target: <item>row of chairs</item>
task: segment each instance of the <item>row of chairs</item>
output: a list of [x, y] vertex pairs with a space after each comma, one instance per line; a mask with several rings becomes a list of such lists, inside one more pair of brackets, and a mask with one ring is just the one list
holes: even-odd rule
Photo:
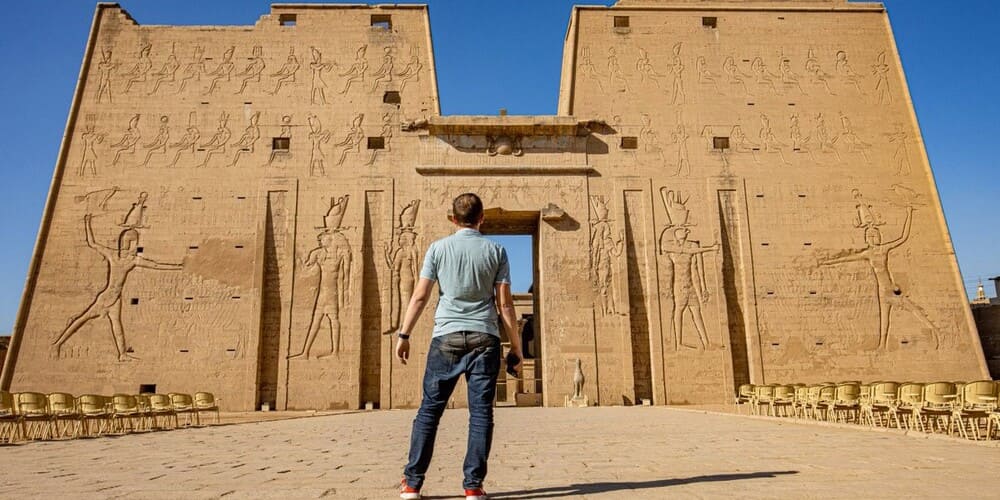
[[924, 432], [939, 432], [954, 435], [956, 429], [963, 438], [992, 440], [995, 433], [1000, 435], [1000, 381], [982, 380], [973, 382], [942, 382], [926, 383], [883, 381], [866, 383], [856, 381], [814, 384], [774, 384], [762, 385], [744, 384], [739, 387], [736, 398], [737, 410], [745, 406], [751, 414], [781, 417], [790, 417], [858, 424], [876, 427], [893, 427]]
[[12, 393], [0, 390], [0, 442], [13, 443], [21, 440], [54, 439], [85, 437], [174, 428], [180, 427], [179, 416], [185, 416], [185, 425], [201, 425], [200, 413], [214, 411], [216, 424], [220, 421], [218, 400], [212, 393], [198, 392], [193, 396], [181, 393], [157, 394], [117, 394], [110, 396], [87, 394], [75, 397], [71, 394], [59, 392], [46, 394], [35, 392]]

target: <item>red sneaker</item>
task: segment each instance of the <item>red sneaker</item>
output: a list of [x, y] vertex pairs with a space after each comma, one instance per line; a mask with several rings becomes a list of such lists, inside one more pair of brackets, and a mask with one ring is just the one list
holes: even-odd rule
[[421, 495], [419, 489], [411, 488], [406, 482], [405, 478], [401, 480], [400, 489], [400, 498], [404, 500], [417, 500], [421, 499]]
[[488, 500], [488, 497], [485, 491], [481, 488], [476, 488], [472, 489], [465, 489], [465, 496], [466, 500]]

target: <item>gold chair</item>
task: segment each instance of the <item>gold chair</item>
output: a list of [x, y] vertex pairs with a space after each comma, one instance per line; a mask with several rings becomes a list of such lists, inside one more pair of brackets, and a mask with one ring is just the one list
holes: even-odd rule
[[795, 391], [793, 407], [793, 416], [800, 418], [806, 418], [809, 408], [809, 387], [803, 384], [799, 384], [795, 386]]
[[[769, 411], [772, 416], [789, 416], [788, 412], [789, 408], [794, 410], [793, 406], [795, 402], [795, 394], [796, 388], [791, 385], [776, 385], [773, 390], [769, 404]], [[783, 414], [779, 415], [779, 410]]]
[[76, 398], [70, 394], [66, 393], [56, 392], [47, 395], [47, 399], [49, 411], [52, 422], [52, 438], [72, 437], [76, 437], [82, 433], [82, 422], [81, 417], [76, 405]]
[[[218, 405], [218, 400], [213, 393], [205, 392], [196, 392], [194, 396], [194, 406], [198, 414], [202, 412], [215, 412], [215, 423], [220, 424], [220, 411]], [[200, 415], [198, 418], [200, 423]]]
[[898, 400], [900, 384], [896, 382], [886, 381], [884, 382], [876, 382], [871, 385], [871, 390], [867, 402], [863, 401], [861, 409], [867, 424], [874, 427], [881, 425], [888, 428], [892, 422], [892, 411]]
[[[917, 421], [922, 431], [927, 431], [927, 426], [932, 433], [935, 429], [951, 434], [952, 424], [952, 417], [958, 404], [959, 396], [955, 382], [935, 382], [924, 386], [923, 391], [923, 404], [919, 409]], [[925, 418], [927, 422], [926, 428], [923, 422]]]
[[[738, 414], [742, 414], [741, 407], [749, 405], [753, 400], [754, 388], [754, 384], [743, 384], [739, 386], [735, 399]], [[749, 414], [752, 410], [748, 410]]]
[[15, 442], [19, 439], [23, 439], [25, 435], [24, 422], [17, 413], [16, 406], [13, 395], [7, 391], [0, 391], [0, 441], [10, 444]]
[[1000, 388], [993, 380], [983, 380], [964, 384], [961, 388], [959, 402], [953, 414], [952, 423], [957, 424], [961, 436], [965, 438], [969, 437], [965, 424], [971, 429], [973, 438], [977, 440], [981, 438], [980, 431], [981, 423], [986, 421], [986, 433], [987, 437], [991, 434], [990, 417], [991, 413], [997, 409], [998, 390]]
[[[112, 398], [111, 424], [112, 432], [126, 433], [138, 430], [144, 418], [139, 406], [138, 402], [135, 396], [128, 394], [114, 394]], [[116, 427], [116, 423], [121, 424]]]
[[30, 440], [37, 439], [46, 439], [52, 435], [52, 420], [48, 410], [47, 395], [35, 392], [16, 393], [14, 397], [16, 404], [17, 413], [24, 423], [25, 434], [25, 438]]
[[[153, 427], [165, 429], [170, 428], [177, 428], [179, 424], [176, 412], [172, 404], [170, 396], [165, 394], [152, 394], [148, 396], [150, 405], [149, 411]], [[163, 425], [158, 425], [161, 421]], [[172, 421], [172, 427], [170, 425]]]
[[[84, 394], [76, 398], [76, 406], [79, 413], [82, 426], [82, 434], [85, 436], [99, 436], [110, 431], [111, 414], [106, 396], [91, 394]], [[92, 432], [92, 428], [90, 424], [93, 420], [97, 422], [96, 432]]]
[[832, 414], [831, 410], [835, 401], [837, 385], [827, 385], [825, 384], [820, 386], [816, 394], [816, 398], [811, 400], [813, 412], [813, 418], [820, 420], [830, 420]]
[[855, 382], [841, 383], [835, 387], [833, 399], [829, 406], [829, 410], [830, 416], [833, 420], [844, 423], [849, 423], [849, 421], [859, 422], [860, 418], [861, 398], [861, 385]]
[[198, 409], [194, 406], [194, 401], [191, 395], [182, 393], [169, 393], [173, 409], [177, 415], [184, 414], [188, 415], [187, 421], [187, 425], [200, 425], [200, 421], [198, 413]]
[[[923, 403], [923, 390], [924, 384], [918, 383], [907, 382], [900, 385], [897, 400], [891, 411], [891, 415], [898, 428], [914, 429], [916, 426], [922, 430], [922, 424], [919, 417], [919, 411]], [[901, 415], [904, 418], [900, 420]]]
[[[766, 406], [770, 409], [770, 403], [773, 396], [775, 386], [773, 383], [768, 385], [759, 385], [754, 387], [754, 396], [752, 406], [755, 415], [759, 415], [762, 406]], [[770, 413], [768, 409], [768, 414]]]

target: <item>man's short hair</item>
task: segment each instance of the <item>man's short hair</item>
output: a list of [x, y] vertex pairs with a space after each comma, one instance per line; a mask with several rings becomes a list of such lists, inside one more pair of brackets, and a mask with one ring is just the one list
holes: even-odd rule
[[482, 216], [484, 209], [481, 199], [475, 193], [465, 193], [456, 197], [453, 202], [453, 215], [455, 222], [463, 226], [475, 226], [479, 221]]

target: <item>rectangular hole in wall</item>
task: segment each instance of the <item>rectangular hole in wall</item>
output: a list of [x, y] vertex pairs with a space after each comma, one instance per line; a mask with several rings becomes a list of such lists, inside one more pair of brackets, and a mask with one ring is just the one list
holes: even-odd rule
[[234, 248], [239, 249], [243, 249], [244, 247], [244, 245], [235, 245]]
[[752, 61], [749, 59], [743, 59], [742, 62], [746, 63], [750, 63]]
[[804, 242], [803, 245], [806, 246], [812, 246], [812, 242]]
[[279, 14], [278, 19], [280, 26], [285, 27], [293, 27], [297, 25], [297, 14]]
[[909, 343], [909, 340], [905, 340], [905, 339], [900, 341], [901, 344], [905, 345]]
[[770, 296], [776, 295], [775, 294], [775, 292], [773, 291], [767, 291], [766, 294]]
[[754, 151], [760, 151], [760, 148], [758, 147], [756, 147], [751, 149]]
[[626, 28], [630, 27], [630, 20], [629, 16], [614, 16], [613, 21], [613, 28]]
[[820, 340], [818, 341], [816, 341], [815, 344], [816, 346], [820, 346], [824, 345], [824, 341]]
[[236, 199], [239, 200], [246, 200], [246, 196], [236, 196]]
[[204, 105], [208, 105], [211, 103], [207, 101], [203, 101], [199, 104]]
[[236, 351], [236, 349], [232, 348], [228, 349], [226, 349], [226, 352], [229, 353], [235, 353]]
[[139, 298], [131, 298], [130, 300], [130, 304], [133, 305], [138, 305], [139, 303]]
[[793, 103], [788, 103], [788, 106], [794, 106], [797, 104]]
[[763, 242], [762, 241], [761, 246], [769, 246], [769, 243], [767, 242]]
[[252, 105], [252, 102], [244, 102], [245, 105]]
[[715, 17], [702, 17], [702, 25], [703, 27], [714, 28], [712, 29], [717, 28], [717, 18]]
[[190, 351], [187, 349], [180, 349], [179, 352], [183, 353], [187, 353]]
[[778, 19], [779, 20], [783, 20], [786, 18], [783, 16], [778, 16], [777, 20]]
[[818, 292], [816, 291], [808, 291], [809, 295], [817, 295]]
[[391, 30], [392, 26], [391, 15], [377, 14], [375, 15], [371, 15], [370, 23], [372, 28], [384, 30]]
[[625, 136], [621, 137], [620, 144], [621, 149], [638, 149], [638, 138], [634, 136]]
[[139, 254], [143, 253], [144, 249], [144, 247], [140, 246], [136, 248], [136, 253], [140, 253]]
[[378, 150], [385, 149], [385, 138], [381, 136], [375, 137], [367, 137], [367, 148], [369, 149]]
[[779, 347], [781, 343], [773, 342], [770, 345], [773, 347]]
[[401, 95], [399, 91], [386, 91], [383, 96], [383, 103], [392, 104], [401, 104]]
[[754, 196], [757, 198], [764, 198], [764, 194], [763, 193], [759, 193]]
[[194, 196], [193, 195], [192, 200], [202, 200], [202, 197], [200, 196]]
[[755, 103], [753, 102], [748, 102], [747, 105], [750, 106], [755, 106]]
[[796, 152], [800, 152], [801, 150], [801, 148], [796, 147], [792, 149], [794, 150], [792, 151]]
[[156, 384], [140, 384], [138, 394], [156, 394]]
[[713, 137], [713, 145], [714, 149], [721, 150], [730, 149], [730, 144], [729, 137]]
[[184, 300], [187, 301], [193, 301], [194, 299], [194, 297], [184, 297]]
[[200, 247], [196, 246], [189, 246], [188, 249], [191, 250], [196, 250]]
[[234, 300], [238, 300], [242, 297], [238, 296], [232, 296], [231, 298]]

